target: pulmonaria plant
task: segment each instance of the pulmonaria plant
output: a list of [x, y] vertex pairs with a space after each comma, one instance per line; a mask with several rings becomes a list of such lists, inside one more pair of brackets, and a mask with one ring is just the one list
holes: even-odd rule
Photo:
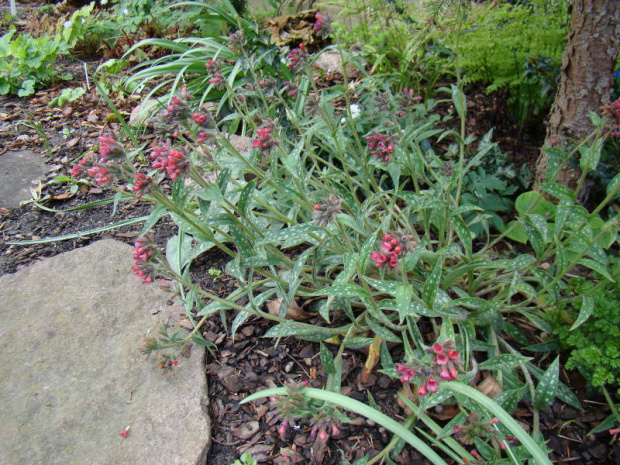
[[293, 72], [297, 72], [301, 70], [305, 67], [308, 62], [309, 55], [306, 48], [305, 44], [301, 43], [298, 48], [294, 48], [289, 54], [287, 58], [289, 62], [287, 67]]
[[123, 167], [121, 161], [125, 161], [125, 152], [121, 144], [109, 135], [99, 136], [99, 157], [93, 153], [88, 154], [72, 167], [70, 174], [75, 178], [85, 177], [92, 180], [99, 185], [106, 185], [118, 178], [124, 178]]
[[226, 87], [226, 79], [222, 73], [222, 64], [220, 60], [213, 60], [209, 59], [205, 64], [206, 70], [210, 73], [210, 77], [208, 81], [214, 88], [220, 90]]
[[408, 88], [406, 88], [401, 91], [397, 98], [398, 108], [397, 116], [402, 117], [416, 105], [422, 101], [423, 97], [416, 95], [415, 90]]
[[317, 12], [315, 15], [315, 22], [313, 26], [313, 29], [318, 36], [324, 39], [328, 37], [328, 35], [332, 32], [332, 28], [331, 19], [330, 15], [326, 13], [324, 14]]
[[255, 131], [258, 137], [254, 139], [252, 145], [258, 150], [261, 155], [266, 156], [270, 154], [275, 148], [281, 144], [282, 142], [272, 136], [277, 122], [268, 119]]
[[611, 137], [620, 138], [620, 98], [612, 102], [607, 103], [604, 108], [603, 106], [602, 116], [609, 119], [609, 123], [606, 131]]
[[392, 234], [386, 233], [382, 236], [381, 249], [382, 252], [378, 252], [374, 251], [370, 253], [370, 258], [374, 263], [376, 267], [380, 268], [384, 266], [396, 267], [398, 263], [398, 258], [405, 256], [408, 252], [413, 253], [418, 244], [413, 235], [403, 231], [399, 231]]
[[150, 155], [152, 162], [152, 168], [157, 170], [170, 177], [171, 180], [175, 180], [180, 176], [189, 172], [191, 165], [189, 160], [181, 151], [165, 145], [154, 148]]
[[372, 155], [376, 157], [380, 161], [386, 163], [390, 162], [390, 157], [396, 148], [394, 146], [395, 142], [391, 133], [384, 134], [378, 133], [372, 133], [364, 138], [368, 142], [368, 146]]
[[[492, 446], [503, 450], [507, 449], [507, 441], [510, 446], [515, 446], [519, 444], [514, 436], [510, 435], [504, 436], [497, 427], [499, 421], [495, 416], [487, 421], [482, 421], [478, 414], [470, 413], [466, 418], [464, 423], [453, 427], [452, 435], [462, 443], [466, 445], [473, 445], [478, 438], [484, 441], [490, 441]], [[479, 455], [474, 449], [471, 454], [478, 459]]]
[[154, 279], [156, 264], [154, 255], [156, 250], [155, 245], [149, 242], [146, 238], [143, 237], [138, 239], [134, 245], [133, 256], [135, 263], [131, 270], [142, 280], [142, 283], [152, 283]]
[[418, 395], [422, 397], [428, 394], [437, 392], [441, 381], [452, 381], [456, 380], [458, 376], [458, 372], [462, 367], [463, 363], [456, 347], [452, 341], [448, 340], [441, 344], [436, 342], [432, 348], [425, 351], [427, 356], [424, 361], [420, 360], [415, 360], [409, 363], [396, 365], [396, 372], [401, 376], [400, 380], [403, 384], [407, 383], [414, 382], [418, 385]]
[[275, 407], [281, 420], [278, 430], [279, 435], [284, 438], [290, 427], [297, 428], [297, 420], [307, 419], [312, 426], [310, 436], [318, 441], [325, 442], [331, 437], [340, 435], [340, 423], [349, 421], [345, 415], [333, 406], [324, 405], [319, 407], [313, 404], [311, 400], [303, 395], [301, 386], [294, 384], [290, 384], [287, 388], [287, 396], [272, 397], [270, 400]]
[[326, 198], [322, 198], [320, 203], [314, 205], [314, 210], [312, 216], [319, 226], [325, 227], [332, 222], [335, 221], [339, 214], [343, 213], [341, 206], [342, 204], [342, 199], [340, 199], [333, 194], [330, 194], [330, 196]]

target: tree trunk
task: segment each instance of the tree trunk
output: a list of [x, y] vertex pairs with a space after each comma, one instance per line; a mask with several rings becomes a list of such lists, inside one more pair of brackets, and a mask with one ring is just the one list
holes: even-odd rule
[[[608, 102], [613, 84], [613, 74], [620, 47], [620, 6], [618, 0], [573, 0], [567, 45], [563, 56], [560, 81], [548, 122], [546, 138], [544, 147], [556, 146], [561, 149], [569, 148], [593, 130], [588, 111], [600, 113], [600, 108]], [[571, 166], [565, 168], [560, 174], [558, 181], [574, 189], [580, 176], [579, 168]], [[538, 183], [546, 181], [547, 155], [543, 152], [537, 161], [535, 181]]]

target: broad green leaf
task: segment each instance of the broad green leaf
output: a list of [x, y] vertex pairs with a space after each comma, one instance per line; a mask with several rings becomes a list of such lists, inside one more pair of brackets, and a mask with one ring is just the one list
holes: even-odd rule
[[564, 200], [570, 202], [574, 202], [576, 197], [575, 192], [571, 189], [563, 184], [555, 183], [543, 183], [538, 185], [538, 186], [543, 192], [547, 193], [560, 200]]
[[458, 114], [459, 118], [464, 118], [466, 114], [467, 110], [467, 104], [465, 95], [459, 87], [455, 85], [452, 85], [452, 101]]
[[320, 357], [323, 368], [328, 375], [336, 374], [336, 368], [334, 364], [333, 356], [324, 343], [320, 343]]
[[532, 255], [528, 254], [521, 254], [510, 260], [507, 261], [509, 262], [505, 268], [506, 272], [512, 272], [527, 266], [531, 263], [535, 261], [535, 259]]
[[582, 301], [582, 305], [577, 319], [568, 331], [572, 331], [582, 325], [589, 318], [592, 313], [594, 309], [594, 298], [590, 296], [583, 296]]
[[554, 209], [554, 205], [550, 202], [544, 199], [544, 196], [538, 192], [534, 191], [530, 191], [519, 195], [515, 202], [515, 208], [520, 215], [523, 215], [528, 213], [532, 214], [533, 213], [545, 215], [547, 213], [553, 213]]
[[599, 162], [601, 153], [602, 145], [602, 138], [600, 138], [591, 146], [584, 146], [580, 147], [579, 151], [581, 155], [580, 162], [580, 167], [583, 172], [590, 172], [596, 169]]
[[314, 328], [301, 327], [287, 321], [287, 322], [278, 324], [272, 327], [265, 333], [263, 337], [268, 338], [278, 338], [292, 336], [318, 341], [326, 340], [335, 335], [334, 331], [327, 328], [323, 328], [318, 326]]
[[606, 267], [600, 263], [591, 259], [585, 258], [581, 258], [577, 263], [597, 272], [610, 281], [615, 282], [615, 281], [611, 276], [608, 271]]
[[320, 289], [314, 292], [314, 296], [323, 296], [321, 295], [330, 296], [336, 296], [352, 298], [356, 297], [363, 298], [369, 298], [368, 292], [363, 288], [356, 284], [348, 284], [334, 285]]
[[343, 269], [336, 278], [333, 282], [334, 285], [346, 284], [355, 274], [356, 270], [356, 266], [359, 260], [359, 254], [355, 253], [350, 253], [348, 252], [343, 255]]
[[496, 397], [495, 396], [494, 401], [500, 405], [504, 409], [508, 412], [511, 413], [515, 411], [517, 407], [518, 403], [524, 396], [525, 392], [525, 388], [520, 388], [514, 389], [505, 390]]
[[479, 369], [494, 370], [510, 370], [527, 362], [533, 359], [532, 358], [519, 355], [505, 354], [500, 354], [489, 359], [479, 365]]
[[239, 210], [243, 216], [247, 216], [251, 201], [251, 196], [255, 188], [256, 179], [252, 179], [243, 189], [239, 198], [238, 205]]
[[544, 239], [538, 230], [531, 224], [526, 222], [524, 225], [525, 229], [528, 239], [538, 258], [542, 256], [545, 247], [545, 243]]
[[251, 240], [241, 228], [241, 227], [236, 224], [231, 224], [229, 227], [229, 232], [232, 237], [233, 241], [238, 252], [242, 258], [247, 258], [251, 257], [255, 254], [253, 249], [250, 244]]
[[434, 306], [435, 302], [438, 292], [440, 284], [442, 267], [442, 260], [438, 260], [429, 276], [427, 278], [423, 288], [422, 297], [424, 302], [425, 302], [431, 310]]
[[389, 330], [382, 326], [371, 318], [366, 318], [366, 322], [374, 334], [387, 342], [400, 343], [402, 342], [401, 338], [395, 335]]
[[610, 415], [597, 426], [590, 431], [588, 435], [596, 434], [613, 428], [618, 426], [618, 419], [615, 413], [613, 413]]
[[413, 293], [413, 287], [410, 285], [402, 283], [399, 283], [396, 287], [395, 297], [396, 299], [397, 310], [399, 315], [400, 323], [402, 323], [407, 315], [410, 314], [411, 308], [411, 301]]
[[617, 196], [620, 191], [620, 173], [619, 173], [610, 181], [606, 188], [606, 195], [609, 196], [613, 196], [612, 198], [618, 197]]
[[509, 231], [506, 235], [508, 238], [517, 242], [524, 244], [527, 242], [528, 238], [525, 228], [522, 222], [514, 220], [508, 223], [507, 228]]
[[467, 254], [468, 257], [471, 257], [472, 253], [472, 237], [470, 229], [466, 225], [460, 216], [456, 215], [452, 215], [451, 222], [452, 220], [452, 225]]
[[312, 223], [302, 223], [269, 234], [261, 240], [261, 243], [267, 243], [280, 244], [282, 248], [286, 248], [302, 244], [303, 243], [318, 243], [318, 239], [315, 237], [321, 238], [325, 236], [325, 231], [321, 228]]
[[566, 254], [566, 250], [562, 242], [556, 238], [555, 241], [556, 251], [555, 255], [556, 273], [557, 276], [563, 276], [566, 271], [566, 268], [568, 264]]
[[371, 286], [381, 293], [389, 294], [390, 295], [395, 296], [397, 287], [400, 283], [399, 281], [395, 281], [379, 280], [371, 278], [364, 276], [364, 280]]
[[559, 379], [559, 355], [548, 368], [540, 379], [536, 388], [533, 405], [537, 410], [544, 410], [551, 404], [556, 395]]
[[[581, 410], [582, 407], [576, 395], [563, 383], [559, 381], [556, 394], [557, 398], [566, 403], [576, 408]], [[534, 375], [537, 379], [541, 379], [544, 374], [543, 370], [542, 370], [531, 363], [527, 363], [527, 367], [528, 371]]]

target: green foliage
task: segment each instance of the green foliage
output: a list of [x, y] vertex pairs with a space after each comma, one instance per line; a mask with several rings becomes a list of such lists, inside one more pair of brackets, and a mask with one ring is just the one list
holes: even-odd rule
[[[593, 301], [593, 308], [590, 315], [578, 327], [574, 327], [581, 310], [573, 305], [560, 305], [549, 316], [553, 329], [553, 333], [558, 336], [561, 348], [568, 351], [569, 356], [565, 366], [569, 369], [578, 369], [593, 387], [609, 386], [620, 390], [620, 311], [620, 285], [617, 281], [613, 286], [601, 291], [593, 292], [595, 284], [583, 278], [573, 278], [568, 284], [568, 291], [577, 295], [592, 295]], [[620, 260], [615, 259], [612, 273], [615, 277], [620, 273]]]
[[480, 82], [486, 85], [488, 92], [507, 91], [510, 96], [516, 120], [522, 123], [533, 115], [546, 111], [550, 107], [555, 91], [555, 81], [567, 36], [568, 10], [568, 2], [564, 1], [535, 0], [524, 4], [511, 5], [505, 2], [499, 6], [491, 5], [475, 9], [463, 29], [455, 32], [446, 40], [453, 49], [458, 49], [459, 65], [465, 73], [465, 82]]
[[[56, 80], [59, 76], [54, 64], [58, 56], [67, 54], [86, 33], [85, 22], [90, 16], [94, 7], [94, 3], [91, 4], [73, 13], [69, 20], [58, 22], [58, 31], [54, 37], [44, 35], [36, 38], [26, 34], [20, 34], [15, 38], [15, 29], [11, 30], [0, 38], [0, 95], [15, 94], [21, 97], [31, 95], [37, 90]], [[72, 76], [67, 73], [59, 77], [68, 81]]]
[[64, 107], [68, 102], [72, 102], [77, 100], [83, 96], [86, 92], [86, 89], [82, 87], [76, 88], [67, 88], [62, 90], [61, 94], [52, 99], [49, 104], [50, 107]]
[[257, 463], [252, 457], [250, 454], [245, 453], [237, 460], [233, 463], [230, 465], [256, 465]]
[[[273, 322], [265, 337], [295, 337], [312, 341], [328, 341], [340, 344], [335, 355], [322, 343], [319, 357], [328, 376], [325, 391], [307, 390], [311, 397], [343, 406], [340, 390], [343, 351], [368, 347], [368, 367], [380, 362], [381, 372], [416, 386], [413, 403], [421, 419], [425, 410], [441, 403], [457, 401], [466, 411], [495, 414], [517, 436], [507, 413], [525, 398], [538, 410], [545, 408], [556, 398], [578, 406], [575, 396], [559, 379], [559, 360], [542, 370], [518, 352], [515, 342], [528, 346], [530, 336], [511, 322], [515, 315], [544, 332], [551, 332], [543, 310], [550, 301], [559, 305], [574, 300], [564, 285], [567, 273], [578, 265], [592, 269], [611, 282], [607, 249], [617, 241], [618, 214], [604, 220], [599, 215], [620, 190], [620, 177], [610, 183], [607, 197], [591, 212], [575, 203], [579, 193], [554, 181], [565, 159], [578, 154], [585, 175], [596, 167], [603, 140], [601, 127], [571, 154], [551, 153], [547, 182], [539, 187], [550, 199], [535, 191], [520, 194], [515, 203], [517, 217], [498, 237], [491, 229], [495, 215], [508, 213], [499, 196], [513, 194], [508, 166], [484, 160], [499, 155], [489, 134], [479, 141], [466, 133], [467, 99], [459, 85], [440, 89], [459, 118], [458, 130], [446, 129], [447, 118], [437, 113], [435, 101], [394, 85], [391, 76], [366, 77], [365, 59], [349, 48], [330, 47], [342, 57], [344, 69], [355, 66], [362, 74], [361, 82], [318, 88], [310, 65], [315, 58], [299, 47], [284, 58], [253, 23], [238, 18], [232, 7], [204, 6], [207, 17], [222, 28], [240, 27], [232, 36], [145, 41], [138, 46], [165, 46], [175, 53], [140, 65], [131, 82], [146, 86], [151, 79], [157, 82], [149, 94], [161, 111], [150, 121], [156, 132], [153, 151], [146, 155], [137, 140], [131, 153], [110, 137], [100, 138], [101, 158], [83, 159], [71, 174], [94, 176], [93, 182], [105, 184], [112, 178], [128, 183], [118, 194], [153, 202], [154, 208], [144, 227], [143, 236], [165, 215], [176, 223], [179, 232], [168, 240], [165, 253], [142, 237], [136, 246], [136, 273], [147, 283], [161, 275], [176, 282], [187, 311], [194, 310], [198, 319], [190, 336], [163, 343], [185, 344], [197, 335], [208, 317], [235, 312], [229, 327], [233, 334], [253, 315]], [[224, 271], [237, 282], [237, 288], [224, 298], [194, 284], [189, 268], [201, 254], [216, 248], [231, 257]], [[353, 409], [384, 424], [437, 463], [444, 461], [411, 431], [368, 406], [356, 403]], [[496, 372], [505, 392], [494, 402], [467, 386], [478, 370]], [[292, 420], [318, 421], [312, 410], [315, 406], [297, 395], [290, 395], [304, 415], [290, 411]], [[538, 445], [524, 435], [517, 463], [544, 456]], [[469, 457], [453, 439], [449, 446], [436, 449], [457, 460]], [[423, 420], [433, 431], [436, 444], [449, 443], [448, 433]], [[503, 460], [501, 449], [487, 446], [484, 458]], [[310, 321], [297, 317], [303, 303], [316, 315]], [[138, 173], [133, 158], [152, 161]], [[472, 228], [487, 223], [486, 235], [473, 235]], [[335, 412], [322, 426], [343, 421]], [[579, 296], [585, 316], [591, 301]], [[266, 302], [279, 302], [276, 312], [267, 310]], [[512, 241], [519, 230], [526, 247]], [[218, 101], [212, 113], [203, 102]], [[389, 351], [387, 343], [400, 347], [399, 352]], [[240, 146], [237, 135], [250, 139]]]
[[11, 30], [0, 38], [0, 95], [16, 94], [21, 97], [30, 95], [40, 88], [57, 78], [58, 73], [53, 65], [58, 55], [67, 53], [67, 48], [65, 44], [54, 38], [45, 36], [34, 38], [26, 34], [21, 34], [14, 38], [15, 31]]

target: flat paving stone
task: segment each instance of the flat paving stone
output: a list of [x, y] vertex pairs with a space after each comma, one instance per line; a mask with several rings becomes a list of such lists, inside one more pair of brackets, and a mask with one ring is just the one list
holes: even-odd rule
[[[210, 444], [210, 421], [207, 411], [207, 388], [204, 370], [204, 348], [194, 345], [188, 358], [181, 357], [174, 376], [161, 374], [153, 360], [147, 361], [138, 350], [148, 329], [156, 330], [158, 322], [179, 318], [180, 306], [168, 305], [170, 297], [155, 285], [145, 285], [129, 270], [132, 265], [132, 247], [114, 240], [102, 240], [89, 246], [46, 259], [10, 275], [0, 276], [0, 353], [4, 361], [0, 369], [0, 465], [172, 465], [204, 465]], [[127, 439], [119, 435], [128, 425], [130, 429]]]
[[41, 179], [48, 171], [48, 167], [40, 155], [28, 150], [21, 151], [9, 151], [0, 156], [0, 208], [6, 208], [10, 209], [18, 207], [21, 202], [29, 200], [32, 198], [30, 190], [33, 186], [32, 182]]

